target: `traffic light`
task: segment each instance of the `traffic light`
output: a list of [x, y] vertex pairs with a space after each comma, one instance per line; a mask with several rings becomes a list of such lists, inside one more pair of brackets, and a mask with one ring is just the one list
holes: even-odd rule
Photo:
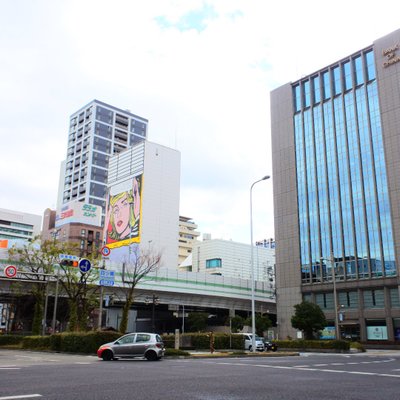
[[76, 260], [66, 259], [62, 259], [60, 263], [62, 267], [78, 267], [78, 261]]

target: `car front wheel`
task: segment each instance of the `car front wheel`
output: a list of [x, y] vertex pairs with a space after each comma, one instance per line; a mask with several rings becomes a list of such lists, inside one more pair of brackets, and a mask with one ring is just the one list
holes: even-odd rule
[[107, 350], [102, 353], [102, 357], [103, 361], [111, 361], [113, 359], [113, 355], [111, 351], [109, 350]]

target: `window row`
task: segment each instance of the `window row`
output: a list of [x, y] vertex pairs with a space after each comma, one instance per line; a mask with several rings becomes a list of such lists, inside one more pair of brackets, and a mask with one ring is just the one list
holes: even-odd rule
[[376, 76], [375, 74], [374, 55], [372, 50], [365, 53], [355, 56], [336, 65], [325, 71], [321, 72], [317, 75], [312, 76], [308, 79], [300, 82], [293, 87], [294, 111], [298, 112], [313, 105], [332, 98], [370, 81], [374, 80]]

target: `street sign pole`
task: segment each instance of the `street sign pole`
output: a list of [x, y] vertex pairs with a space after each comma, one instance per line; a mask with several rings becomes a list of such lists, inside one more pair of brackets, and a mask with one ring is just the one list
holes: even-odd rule
[[52, 332], [55, 333], [56, 321], [57, 305], [58, 301], [59, 283], [59, 274], [60, 268], [59, 266], [57, 270], [56, 281], [56, 285], [54, 303], [53, 313], [52, 324]]
[[102, 326], [102, 322], [103, 306], [103, 294], [104, 288], [101, 284], [100, 289], [100, 297], [99, 312], [98, 325], [98, 329], [100, 330]]

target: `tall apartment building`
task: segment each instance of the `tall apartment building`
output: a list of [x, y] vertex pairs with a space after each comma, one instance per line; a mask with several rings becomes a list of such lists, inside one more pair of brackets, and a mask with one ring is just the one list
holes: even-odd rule
[[179, 216], [179, 236], [178, 259], [178, 267], [192, 252], [193, 246], [196, 242], [200, 234], [196, 229], [199, 227], [194, 223], [191, 218], [186, 217], [182, 216]]
[[71, 115], [70, 120], [66, 163], [62, 165], [63, 170], [60, 185], [64, 189], [60, 192], [57, 206], [59, 210], [63, 204], [76, 200], [95, 205], [100, 206], [105, 210], [105, 204], [107, 184], [109, 157], [146, 139], [148, 120], [135, 115], [129, 112], [104, 103], [97, 100], [94, 100]]
[[278, 88], [271, 93], [272, 139], [273, 158], [278, 320], [281, 337], [295, 336], [290, 320], [294, 310], [293, 306], [305, 299], [316, 303], [324, 310], [330, 326], [339, 326], [340, 336], [375, 343], [400, 342], [399, 258], [400, 253], [400, 29], [377, 40], [373, 44], [296, 81]]

